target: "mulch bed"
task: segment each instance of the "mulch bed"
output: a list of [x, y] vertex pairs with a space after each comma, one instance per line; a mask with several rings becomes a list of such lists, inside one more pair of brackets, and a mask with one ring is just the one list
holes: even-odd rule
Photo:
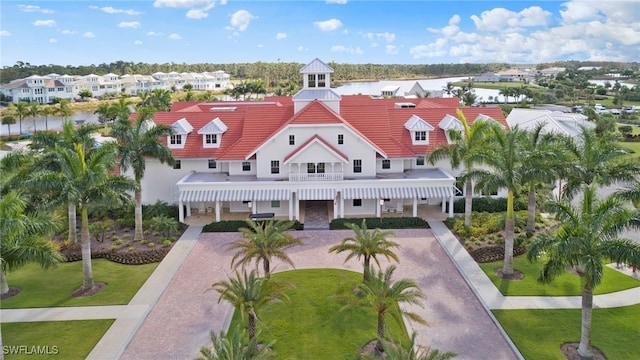
[[[578, 353], [578, 349], [579, 343], [573, 342], [568, 342], [570, 343], [565, 343], [561, 345], [561, 350], [566, 359], [571, 360], [582, 360]], [[607, 360], [607, 358], [602, 351], [592, 346], [593, 360]]]
[[9, 291], [6, 294], [0, 295], [0, 300], [3, 300], [14, 296], [20, 293], [21, 289], [17, 287], [9, 287]]
[[494, 271], [495, 274], [504, 279], [511, 280], [523, 280], [526, 276], [521, 272], [515, 269], [514, 270], [513, 274], [509, 275], [505, 275], [503, 272], [503, 268], [496, 268]]
[[98, 293], [104, 289], [105, 287], [106, 289], [107, 284], [102, 282], [96, 282], [92, 288], [87, 290], [83, 289], [82, 286], [76, 289], [72, 292], [72, 296], [75, 297], [87, 297], [92, 296]]

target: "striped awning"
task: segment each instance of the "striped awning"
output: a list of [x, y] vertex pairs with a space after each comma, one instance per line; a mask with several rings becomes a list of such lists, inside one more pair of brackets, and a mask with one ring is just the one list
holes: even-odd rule
[[217, 200], [222, 201], [249, 201], [253, 200], [253, 190], [238, 190], [227, 189], [223, 190], [218, 190]]
[[299, 200], [335, 200], [335, 189], [329, 188], [315, 188], [313, 189], [298, 189], [297, 194]]
[[260, 189], [258, 190], [254, 190], [253, 199], [255, 201], [261, 201], [282, 200], [290, 200], [290, 193], [289, 189]]
[[414, 188], [406, 187], [396, 187], [394, 188], [382, 188], [378, 189], [378, 193], [380, 198], [385, 199], [403, 199], [412, 198], [416, 197]]
[[379, 198], [378, 189], [374, 188], [348, 188], [343, 190], [343, 199], [374, 199]]
[[442, 186], [438, 187], [434, 186], [435, 187], [419, 187], [415, 189], [416, 193], [419, 198], [447, 198], [453, 194], [453, 187]]
[[184, 202], [196, 202], [215, 201], [216, 191], [214, 190], [186, 190], [181, 192], [180, 200]]

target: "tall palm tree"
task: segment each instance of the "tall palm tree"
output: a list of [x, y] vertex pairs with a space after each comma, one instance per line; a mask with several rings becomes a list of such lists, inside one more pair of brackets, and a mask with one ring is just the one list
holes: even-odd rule
[[416, 338], [417, 334], [414, 332], [411, 336], [409, 342], [406, 344], [397, 343], [386, 341], [381, 341], [384, 349], [385, 359], [390, 360], [448, 360], [456, 357], [458, 355], [453, 352], [441, 352], [436, 349], [420, 349], [416, 343]]
[[153, 158], [157, 159], [162, 163], [166, 163], [173, 164], [175, 160], [170, 149], [159, 140], [174, 133], [171, 127], [166, 125], [157, 125], [152, 121], [154, 113], [152, 108], [148, 107], [140, 110], [134, 123], [128, 118], [119, 117], [112, 130], [112, 136], [118, 140], [118, 153], [120, 157], [120, 164], [124, 172], [130, 168], [133, 170], [136, 187], [135, 194], [135, 220], [134, 241], [143, 240], [142, 207], [142, 185], [141, 181], [144, 176], [146, 168], [146, 158]]
[[[379, 352], [384, 351], [381, 339], [385, 339], [385, 315], [398, 304], [403, 303], [421, 305], [420, 300], [424, 299], [425, 295], [414, 281], [407, 279], [392, 280], [393, 273], [396, 269], [395, 265], [391, 265], [384, 271], [373, 272], [372, 268], [366, 269], [366, 272], [370, 272], [372, 276], [368, 282], [360, 284], [358, 287], [365, 295], [370, 304], [377, 313], [377, 342], [376, 347]], [[403, 323], [401, 315], [405, 315], [412, 320], [423, 324], [427, 323], [419, 315], [408, 311], [400, 307], [400, 312], [390, 312], [399, 324]]]
[[504, 235], [504, 258], [503, 275], [510, 276], [514, 273], [513, 266], [513, 255], [515, 222], [514, 199], [524, 181], [523, 176], [523, 159], [525, 152], [523, 148], [524, 138], [526, 134], [517, 127], [509, 131], [498, 128], [494, 128], [493, 134], [490, 139], [496, 145], [492, 151], [480, 154], [483, 163], [488, 165], [488, 169], [474, 169], [469, 173], [470, 177], [477, 179], [477, 184], [480, 188], [491, 191], [502, 189], [507, 189], [507, 204]]
[[55, 115], [56, 111], [56, 110], [54, 107], [50, 106], [44, 106], [41, 111], [41, 116], [42, 114], [45, 118], [45, 131], [48, 131], [48, 117], [52, 115]]
[[581, 336], [578, 352], [581, 358], [591, 358], [593, 355], [591, 347], [591, 335], [593, 296], [593, 290], [602, 281], [604, 261], [609, 259], [619, 263], [636, 264], [640, 263], [640, 244], [619, 237], [620, 231], [633, 225], [635, 213], [626, 206], [626, 201], [614, 195], [607, 196], [603, 199], [597, 199], [595, 185], [582, 185], [583, 196], [577, 208], [567, 199], [551, 202], [550, 207], [562, 224], [553, 235], [536, 239], [530, 248], [527, 257], [532, 262], [542, 257], [546, 259], [538, 278], [540, 282], [548, 283], [571, 267], [575, 267], [583, 277]]
[[594, 184], [604, 186], [612, 185], [617, 182], [631, 182], [636, 180], [636, 176], [640, 173], [640, 161], [623, 156], [629, 152], [617, 144], [616, 135], [608, 133], [598, 136], [594, 130], [582, 127], [580, 135], [574, 140], [569, 138], [566, 144], [569, 153], [571, 157], [566, 165], [568, 169], [567, 181], [563, 189], [563, 195], [571, 198], [583, 184]]
[[73, 115], [73, 111], [68, 100], [64, 100], [60, 101], [56, 110], [56, 114], [62, 117], [63, 117], [63, 122], [68, 122], [68, 118]]
[[2, 125], [7, 125], [8, 127], [8, 133], [10, 136], [11, 132], [10, 127], [11, 125], [16, 123], [16, 120], [14, 116], [10, 114], [9, 114], [2, 116]]
[[232, 278], [227, 281], [221, 281], [217, 282], [212, 285], [220, 295], [218, 301], [225, 300], [232, 304], [236, 310], [240, 312], [242, 318], [248, 316], [247, 331], [251, 342], [256, 336], [256, 322], [258, 318], [257, 311], [264, 305], [272, 301], [284, 300], [289, 301], [288, 296], [283, 292], [288, 288], [286, 285], [264, 278], [259, 278], [254, 270], [247, 274], [245, 270], [241, 273], [235, 270], [236, 277]]
[[115, 107], [108, 102], [102, 101], [98, 106], [94, 112], [94, 114], [97, 114], [100, 122], [104, 123], [104, 132], [106, 136], [107, 134], [109, 121], [114, 121], [116, 116], [115, 111]]
[[445, 86], [442, 88], [444, 93], [450, 96], [452, 95], [453, 91], [455, 88], [454, 84], [451, 82], [447, 82]]
[[235, 268], [246, 265], [256, 259], [256, 266], [262, 261], [265, 278], [270, 278], [271, 274], [270, 266], [273, 259], [279, 259], [293, 266], [293, 262], [285, 251], [294, 246], [302, 245], [302, 241], [286, 231], [293, 227], [293, 222], [289, 221], [279, 221], [269, 220], [265, 222], [257, 222], [250, 219], [246, 221], [250, 228], [239, 228], [244, 238], [233, 242], [229, 245], [228, 250], [236, 251], [235, 255], [232, 257], [231, 266]]
[[270, 349], [276, 341], [272, 341], [264, 346], [257, 346], [257, 337], [250, 340], [248, 344], [245, 341], [239, 328], [229, 333], [225, 333], [223, 329], [218, 337], [212, 330], [210, 333], [212, 347], [201, 346], [200, 351], [201, 356], [195, 360], [267, 360], [271, 358]]
[[333, 252], [340, 253], [345, 251], [349, 253], [346, 258], [345, 262], [355, 257], [359, 260], [363, 258], [364, 263], [363, 280], [365, 283], [369, 281], [369, 271], [371, 259], [373, 259], [380, 268], [380, 264], [377, 255], [383, 255], [388, 260], [392, 259], [399, 263], [399, 259], [392, 249], [396, 248], [400, 248], [400, 244], [387, 239], [388, 236], [395, 236], [395, 232], [389, 230], [383, 231], [377, 228], [373, 230], [367, 229], [366, 220], [363, 219], [361, 227], [355, 223], [345, 223], [345, 225], [355, 232], [355, 236], [344, 238], [341, 243], [330, 248], [328, 252]]
[[40, 105], [38, 102], [34, 101], [29, 104], [28, 113], [28, 117], [34, 118], [33, 119], [33, 129], [34, 133], [37, 132], [36, 121], [37, 117], [41, 115], [41, 110]]
[[12, 110], [14, 114], [18, 117], [19, 121], [19, 131], [21, 135], [22, 133], [22, 122], [24, 118], [29, 116], [30, 110], [29, 104], [27, 102], [23, 101], [19, 101]]
[[483, 120], [475, 121], [470, 125], [461, 110], [457, 110], [457, 114], [462, 126], [462, 130], [451, 129], [447, 131], [450, 143], [436, 148], [432, 153], [428, 155], [428, 160], [432, 165], [443, 159], [449, 159], [452, 168], [457, 169], [462, 165], [464, 168], [462, 178], [465, 182], [465, 209], [464, 222], [465, 226], [471, 226], [471, 221], [473, 186], [472, 179], [466, 175], [478, 164], [481, 164], [481, 158], [479, 154], [487, 150], [492, 144], [487, 141], [487, 137], [496, 129], [500, 130], [500, 125], [496, 122], [488, 120]]
[[118, 100], [111, 105], [112, 109], [112, 115], [119, 119], [125, 118], [129, 118], [131, 114], [131, 106], [133, 105], [133, 101], [128, 98], [122, 95]]
[[27, 203], [17, 191], [11, 191], [0, 198], [0, 242], [2, 250], [0, 254], [0, 294], [4, 295], [9, 292], [9, 288], [6, 277], [7, 272], [18, 268], [28, 263], [34, 262], [39, 263], [44, 269], [51, 268], [64, 259], [44, 236], [55, 230], [59, 226], [56, 218], [46, 214], [26, 213]]
[[109, 144], [87, 149], [81, 144], [75, 144], [73, 150], [59, 145], [54, 149], [58, 170], [43, 170], [35, 175], [29, 181], [34, 188], [47, 192], [53, 192], [58, 195], [51, 200], [60, 204], [77, 203], [81, 214], [81, 248], [83, 267], [83, 290], [92, 289], [94, 284], [93, 279], [91, 259], [91, 245], [89, 227], [88, 210], [89, 206], [124, 206], [130, 202], [129, 191], [135, 190], [135, 184], [129, 179], [123, 176], [114, 176], [110, 174], [110, 168], [114, 166], [117, 153], [116, 147]]

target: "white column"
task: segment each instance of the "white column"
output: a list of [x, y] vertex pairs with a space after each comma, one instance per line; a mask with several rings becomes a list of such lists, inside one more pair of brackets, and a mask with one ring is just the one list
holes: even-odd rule
[[443, 196], [441, 204], [442, 202], [441, 208], [442, 206], [441, 212], [445, 213], [446, 211], [446, 200], [447, 202], [446, 197], [445, 199]]
[[295, 196], [296, 194], [294, 203], [295, 209], [295, 216], [298, 221], [300, 221], [300, 208], [299, 199], [296, 191]]
[[340, 218], [344, 218], [344, 202], [345, 200], [343, 196], [342, 197], [341, 195], [339, 204], [340, 208]]
[[220, 222], [221, 213], [221, 209], [220, 202], [221, 201], [217, 200], [215, 202], [215, 216], [216, 222]]
[[187, 217], [191, 216], [191, 203], [189, 200], [187, 203], [186, 211], [186, 215]]
[[338, 204], [338, 194], [336, 194], [336, 196], [333, 201], [333, 218], [336, 219], [337, 219], [339, 214], [338, 213], [339, 209]]
[[184, 222], [184, 211], [183, 204], [182, 200], [179, 200], [178, 207], [179, 205], [179, 222], [185, 223]]
[[413, 209], [412, 215], [413, 217], [417, 217], [418, 216], [417, 209], [418, 204], [417, 197], [413, 197], [412, 201]]
[[294, 220], [294, 216], [293, 199], [293, 194], [292, 194], [288, 202], [288, 209], [289, 219], [290, 221]]
[[449, 212], [448, 217], [451, 218], [453, 217], [454, 211], [453, 207], [454, 203], [454, 198], [453, 194], [451, 194], [449, 200]]

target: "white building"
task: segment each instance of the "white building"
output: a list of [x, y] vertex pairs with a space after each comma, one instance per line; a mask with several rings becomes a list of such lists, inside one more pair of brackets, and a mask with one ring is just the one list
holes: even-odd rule
[[[418, 204], [442, 204], [443, 211], [447, 202], [452, 204], [456, 190], [455, 179], [447, 162], [433, 166], [426, 162], [425, 156], [436, 147], [447, 143], [446, 130], [461, 127], [456, 115], [459, 104], [457, 99], [430, 98], [408, 99], [375, 99], [368, 96], [341, 96], [329, 87], [333, 69], [316, 58], [300, 70], [304, 77], [302, 89], [292, 97], [268, 97], [261, 101], [194, 103], [175, 103], [171, 112], [156, 113], [154, 122], [174, 127], [176, 134], [166, 139], [178, 162], [173, 169], [150, 158], [143, 182], [143, 202], [150, 203], [160, 200], [179, 204], [181, 222], [194, 209], [214, 213], [218, 222], [222, 209], [234, 212], [273, 213], [277, 216], [300, 220], [300, 208], [311, 206], [325, 208], [336, 219], [346, 215], [379, 216], [382, 211], [410, 211], [416, 217]], [[470, 122], [491, 119], [507, 125], [500, 108], [462, 108], [463, 113]]]
[[595, 128], [595, 124], [588, 121], [588, 117], [584, 115], [575, 113], [567, 113], [555, 111], [519, 108], [513, 108], [506, 120], [510, 128], [518, 126], [519, 128], [527, 131], [535, 129], [540, 124], [544, 124], [543, 133], [555, 133], [575, 137], [579, 135], [582, 131], [581, 127], [591, 128]]

